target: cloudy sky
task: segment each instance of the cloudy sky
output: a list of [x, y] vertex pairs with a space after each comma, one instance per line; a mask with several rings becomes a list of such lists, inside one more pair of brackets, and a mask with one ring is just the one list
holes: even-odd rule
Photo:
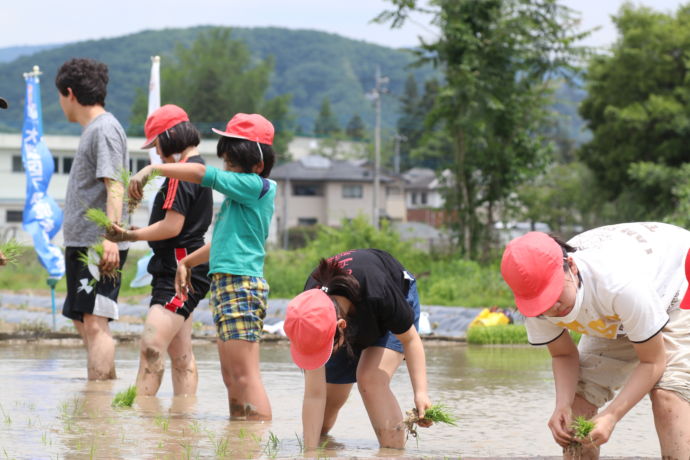
[[[383, 10], [390, 7], [390, 3], [382, 0], [194, 0], [182, 2], [155, 0], [120, 0], [107, 2], [100, 0], [44, 0], [37, 2], [22, 0], [2, 0], [2, 31], [0, 35], [0, 48], [18, 45], [62, 43], [119, 36], [147, 29], [158, 29], [168, 27], [186, 27], [195, 25], [254, 26], [276, 26], [294, 28], [316, 29], [392, 47], [412, 46], [418, 43], [418, 36], [433, 37], [434, 30], [428, 25], [428, 19], [421, 16], [401, 30], [392, 30], [384, 25], [371, 24], [370, 20]], [[583, 29], [602, 27], [584, 43], [591, 46], [606, 46], [615, 39], [616, 33], [609, 17], [619, 9], [624, 0], [563, 0], [565, 4], [581, 13]], [[682, 2], [678, 0], [636, 0], [635, 4], [647, 5], [663, 11], [674, 11]]]

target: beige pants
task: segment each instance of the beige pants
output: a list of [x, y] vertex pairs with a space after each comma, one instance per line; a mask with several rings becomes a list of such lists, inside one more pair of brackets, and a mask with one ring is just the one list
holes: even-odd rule
[[[613, 398], [615, 392], [623, 386], [639, 361], [632, 344], [625, 335], [613, 340], [583, 335], [578, 346], [580, 357], [580, 375], [577, 389], [577, 393], [596, 406], [601, 407]], [[661, 378], [654, 387], [674, 392], [690, 404], [690, 310], [675, 310], [670, 313], [670, 320], [662, 331], [666, 350], [667, 362], [666, 368]]]

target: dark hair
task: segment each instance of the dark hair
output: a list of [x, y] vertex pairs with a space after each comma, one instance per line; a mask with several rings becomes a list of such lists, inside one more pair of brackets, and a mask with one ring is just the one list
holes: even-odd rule
[[[356, 309], [361, 299], [360, 292], [360, 285], [357, 279], [341, 266], [338, 260], [333, 258], [329, 259], [321, 259], [318, 266], [311, 276], [319, 283], [319, 287], [323, 287], [327, 288], [327, 293], [333, 302], [340, 316], [345, 318], [348, 323], [344, 333], [344, 346], [349, 356], [354, 356], [353, 344], [358, 331], [353, 320], [356, 314]], [[335, 295], [345, 297], [352, 303], [353, 307], [344, 315], [336, 301], [331, 297]], [[339, 342], [342, 333], [340, 329], [336, 328], [334, 339], [334, 344]]]
[[262, 153], [260, 153], [256, 142], [243, 139], [233, 138], [222, 135], [217, 144], [217, 156], [233, 164], [240, 166], [245, 173], [251, 173], [253, 167], [261, 162], [261, 154], [263, 154], [263, 158], [264, 166], [263, 171], [259, 174], [261, 177], [268, 178], [275, 161], [275, 153], [270, 145], [261, 143], [260, 146]]
[[55, 83], [58, 90], [63, 96], [69, 95], [68, 88], [71, 88], [79, 104], [86, 106], [100, 105], [105, 107], [105, 100], [107, 92], [107, 85], [109, 80], [108, 73], [108, 68], [106, 64], [92, 59], [74, 58], [64, 63], [59, 69], [55, 79]]
[[178, 124], [158, 135], [158, 143], [160, 150], [164, 157], [168, 157], [175, 153], [179, 153], [191, 146], [198, 146], [200, 142], [200, 134], [197, 128], [189, 121], [185, 121]]
[[564, 271], [567, 272], [569, 268], [569, 265], [567, 259], [568, 256], [567, 253], [577, 252], [577, 248], [570, 245], [558, 237], [553, 235], [549, 235], [561, 248], [564, 257], [563, 266]]

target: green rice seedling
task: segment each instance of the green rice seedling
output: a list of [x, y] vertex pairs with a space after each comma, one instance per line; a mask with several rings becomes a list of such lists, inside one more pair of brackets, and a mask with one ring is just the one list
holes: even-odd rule
[[225, 437], [222, 437], [216, 440], [214, 437], [211, 437], [211, 442], [214, 448], [214, 452], [216, 457], [224, 458], [228, 456], [229, 452], [229, 439]]
[[583, 416], [577, 416], [573, 422], [571, 426], [573, 430], [575, 438], [579, 439], [583, 439], [587, 438], [596, 425], [596, 423], [590, 420]]
[[89, 220], [107, 231], [112, 227], [113, 223], [103, 210], [99, 208], [89, 208], [85, 213], [85, 219]]
[[271, 431], [269, 431], [269, 437], [265, 445], [263, 450], [269, 458], [275, 458], [277, 455], [280, 442], [279, 438]]
[[[104, 278], [117, 279], [121, 273], [121, 269], [115, 268], [109, 270], [105, 270], [100, 266], [100, 262], [104, 254], [104, 247], [102, 242], [93, 245], [87, 249], [87, 251], [79, 253], [77, 259], [85, 266], [94, 265], [98, 267], [100, 273]], [[95, 284], [96, 280], [92, 280], [91, 284]]]
[[[140, 200], [136, 200], [129, 198], [129, 195], [127, 191], [129, 187], [133, 173], [126, 169], [121, 169], [118, 180], [123, 186], [124, 190], [124, 200], [127, 204], [130, 216], [136, 209], [140, 205]], [[153, 183], [153, 178], [160, 176], [160, 171], [154, 170], [145, 178], [145, 183], [147, 186]]]
[[170, 420], [171, 419], [161, 416], [156, 416], [154, 420], [154, 423], [158, 426], [164, 431], [167, 431], [169, 426]]
[[442, 404], [434, 404], [426, 410], [423, 419], [426, 420], [430, 420], [436, 423], [443, 423], [451, 425], [456, 426], [457, 418], [449, 412], [446, 406]]
[[304, 452], [304, 448], [302, 439], [296, 432], [295, 434], [299, 448], [299, 452], [300, 454]]
[[124, 390], [117, 393], [114, 398], [112, 403], [112, 407], [121, 408], [132, 407], [137, 393], [137, 389], [135, 385], [133, 385]]
[[597, 424], [583, 416], [578, 416], [572, 422], [571, 426], [575, 440], [571, 442], [567, 448], [565, 448], [565, 452], [569, 453], [572, 458], [581, 458], [582, 454], [582, 441], [589, 437], [591, 432]]
[[0, 266], [11, 264], [16, 264], [18, 256], [24, 251], [24, 247], [19, 244], [19, 242], [14, 239], [10, 239], [1, 245], [0, 243]]
[[425, 420], [429, 420], [436, 423], [445, 423], [455, 426], [457, 421], [456, 417], [449, 413], [447, 407], [442, 404], [434, 404], [426, 410], [423, 418], [420, 418], [416, 408], [407, 411], [405, 419], [403, 419], [402, 424], [405, 428], [408, 434], [416, 438], [418, 437], [418, 433], [416, 429], [415, 424], [419, 425], [419, 422]]

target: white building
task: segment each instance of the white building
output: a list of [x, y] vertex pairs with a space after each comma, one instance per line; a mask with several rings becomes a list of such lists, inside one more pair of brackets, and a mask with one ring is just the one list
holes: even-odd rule
[[[22, 231], [22, 220], [26, 191], [26, 180], [21, 157], [21, 134], [0, 134], [0, 209], [0, 242], [12, 237], [28, 245], [32, 241], [30, 235]], [[64, 205], [68, 176], [79, 141], [79, 136], [65, 136], [45, 135], [44, 139], [54, 158], [55, 170], [50, 183], [48, 192], [62, 208]], [[297, 137], [290, 144], [288, 149], [292, 158], [302, 158], [322, 149], [323, 141], [310, 138]], [[130, 158], [130, 169], [136, 172], [148, 164], [148, 152], [140, 149], [144, 142], [143, 138], [132, 137], [127, 139]], [[208, 164], [222, 169], [222, 162], [216, 155], [216, 139], [204, 139], [198, 149]], [[132, 225], [143, 226], [148, 224], [148, 208], [143, 203], [132, 216]], [[338, 150], [352, 154], [361, 147], [359, 143], [343, 142]], [[279, 242], [275, 216], [269, 234], [269, 243]], [[219, 210], [223, 197], [220, 193], [214, 192], [215, 213]], [[62, 245], [62, 230], [53, 241], [56, 245]], [[135, 248], [147, 248], [146, 242], [136, 242]], [[277, 214], [280, 205], [278, 201], [276, 210]], [[206, 240], [210, 242], [210, 232]], [[280, 189], [277, 196], [281, 196]]]

